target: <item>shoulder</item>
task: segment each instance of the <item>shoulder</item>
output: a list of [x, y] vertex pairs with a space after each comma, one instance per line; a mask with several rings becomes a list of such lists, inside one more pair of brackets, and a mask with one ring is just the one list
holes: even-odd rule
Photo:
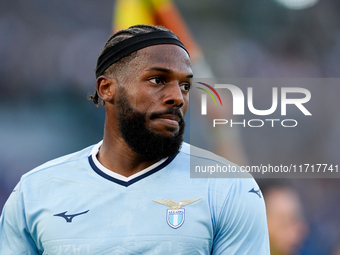
[[253, 179], [252, 175], [244, 171], [241, 167], [234, 163], [226, 159], [211, 152], [191, 145], [187, 143], [183, 143], [180, 153], [184, 155], [190, 163], [190, 172], [192, 178], [248, 178]]
[[55, 175], [60, 174], [67, 172], [72, 175], [72, 169], [77, 169], [81, 165], [87, 164], [88, 157], [94, 145], [88, 147], [76, 152], [54, 159], [43, 164], [33, 169], [25, 174], [21, 178], [21, 182], [29, 180], [38, 179], [42, 179], [51, 177]]
[[243, 172], [242, 168], [226, 159], [208, 151], [184, 143], [180, 152], [187, 157], [190, 165], [190, 179], [197, 183], [206, 185], [207, 199], [210, 210], [214, 232], [214, 254], [256, 254], [269, 254], [268, 237], [265, 206], [263, 197], [259, 187], [254, 178], [249, 173]]
[[[258, 207], [258, 206], [262, 207], [260, 214], [264, 213], [262, 211], [264, 203], [263, 197], [259, 187], [252, 175], [243, 171], [238, 165], [228, 160], [213, 153], [185, 143], [182, 147], [181, 152], [189, 158], [190, 178], [193, 182], [205, 185], [209, 194], [209, 199], [212, 204], [217, 205], [218, 209], [239, 207], [243, 204], [245, 210]], [[233, 203], [235, 205], [230, 207]]]
[[239, 198], [252, 200], [259, 197], [262, 201], [262, 195], [259, 190], [259, 187], [252, 175], [243, 171], [238, 165], [226, 159], [211, 152], [190, 145], [184, 142], [179, 156], [184, 159], [178, 161], [186, 163], [186, 171], [190, 171], [190, 179], [193, 183], [205, 186], [210, 191], [211, 201], [225, 203], [226, 200], [231, 201], [241, 199]]
[[184, 153], [183, 154], [191, 157], [191, 159], [196, 159], [194, 158], [201, 159], [211, 161], [213, 161], [223, 163], [232, 163], [226, 159], [211, 152], [197, 147], [189, 144], [187, 143], [183, 143], [181, 148], [180, 153]]

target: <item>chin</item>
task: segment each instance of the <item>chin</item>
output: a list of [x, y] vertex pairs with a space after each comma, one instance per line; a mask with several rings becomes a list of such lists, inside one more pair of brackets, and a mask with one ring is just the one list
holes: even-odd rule
[[180, 132], [180, 130], [177, 126], [176, 128], [172, 127], [166, 127], [166, 128], [161, 130], [157, 129], [148, 128], [149, 132], [154, 134], [157, 135], [161, 136], [165, 138], [169, 138], [177, 136]]

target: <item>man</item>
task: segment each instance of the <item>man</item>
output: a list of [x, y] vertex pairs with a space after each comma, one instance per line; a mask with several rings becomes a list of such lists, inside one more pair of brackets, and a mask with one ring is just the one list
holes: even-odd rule
[[184, 116], [187, 111], [192, 74], [189, 56], [185, 47], [172, 32], [160, 27], [138, 25], [117, 33], [108, 40], [98, 60], [96, 71], [97, 81], [96, 93], [92, 98], [97, 105], [101, 99], [106, 110], [106, 117], [103, 141], [78, 152], [49, 162], [24, 175], [12, 193], [3, 210], [0, 228], [0, 254], [243, 254], [269, 254], [268, 236], [264, 202], [253, 178], [189, 179], [190, 159], [196, 159], [202, 166], [214, 163], [231, 164], [226, 160], [183, 143]]
[[[191, 66], [196, 78], [211, 78], [215, 77], [209, 65], [206, 61], [203, 53], [200, 47], [191, 34], [189, 29], [184, 19], [173, 0], [114, 0], [113, 29], [114, 32], [125, 29], [131, 26], [139, 24], [143, 24], [163, 26], [169, 29], [179, 37], [190, 54]], [[205, 144], [220, 156], [227, 158], [233, 158], [234, 162], [245, 166], [247, 159], [240, 139], [240, 135], [237, 128], [229, 129], [216, 129], [212, 130], [210, 123], [222, 116], [231, 118], [230, 113], [221, 107], [215, 107], [215, 109], [206, 116], [209, 120], [201, 122], [199, 126], [195, 126], [195, 129], [191, 129], [191, 132], [184, 135], [188, 140], [191, 135], [195, 136], [204, 133], [209, 133], [214, 132], [214, 136], [201, 136], [201, 140], [196, 144]], [[191, 121], [201, 117], [199, 111], [191, 111]], [[213, 107], [213, 102], [208, 100], [208, 108]], [[190, 100], [198, 100], [192, 96]]]
[[308, 227], [304, 218], [302, 204], [298, 194], [290, 184], [280, 180], [272, 180], [268, 179], [260, 185], [266, 204], [267, 218], [270, 241], [270, 245], [271, 255], [290, 255], [299, 254], [299, 251], [307, 235]]

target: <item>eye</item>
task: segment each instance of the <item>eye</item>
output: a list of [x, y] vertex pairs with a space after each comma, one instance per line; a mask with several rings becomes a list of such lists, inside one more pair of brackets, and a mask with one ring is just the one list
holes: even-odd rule
[[160, 77], [156, 77], [149, 79], [150, 82], [157, 85], [162, 84], [164, 84], [164, 80]]
[[180, 86], [181, 90], [186, 92], [190, 92], [189, 91], [191, 87], [191, 84], [190, 83], [186, 83], [181, 85]]

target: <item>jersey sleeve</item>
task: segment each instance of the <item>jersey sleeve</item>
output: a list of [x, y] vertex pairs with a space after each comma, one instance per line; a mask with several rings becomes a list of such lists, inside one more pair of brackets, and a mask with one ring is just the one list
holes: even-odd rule
[[12, 255], [19, 255], [23, 254], [28, 255], [38, 254], [36, 246], [28, 230], [26, 223], [23, 195], [21, 188], [21, 182], [15, 188], [8, 199], [3, 209], [0, 220], [0, 254]]
[[270, 255], [268, 231], [265, 206], [262, 194], [255, 180], [251, 178], [240, 178], [235, 180], [222, 205], [216, 221], [212, 254], [217, 255], [224, 254], [245, 255], [243, 254], [253, 255]]

